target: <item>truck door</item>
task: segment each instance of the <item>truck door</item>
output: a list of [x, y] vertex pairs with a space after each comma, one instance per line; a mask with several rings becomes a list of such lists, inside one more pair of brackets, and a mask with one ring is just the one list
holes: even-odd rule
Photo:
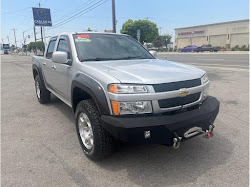
[[46, 84], [49, 88], [54, 89], [53, 84], [53, 72], [51, 66], [52, 68], [52, 55], [55, 49], [55, 48], [57, 37], [52, 37], [50, 41], [47, 49], [45, 57], [42, 63], [42, 71], [44, 75], [44, 79], [46, 83]]
[[[54, 85], [57, 92], [59, 94], [68, 102], [70, 103], [71, 102], [70, 98], [71, 94], [71, 85], [72, 69], [71, 65], [52, 62], [54, 67], [54, 72], [53, 85]], [[60, 51], [67, 52], [70, 60], [72, 63], [72, 54], [70, 44], [69, 37], [65, 35], [62, 35], [59, 37], [58, 44], [55, 50], [58, 51]]]

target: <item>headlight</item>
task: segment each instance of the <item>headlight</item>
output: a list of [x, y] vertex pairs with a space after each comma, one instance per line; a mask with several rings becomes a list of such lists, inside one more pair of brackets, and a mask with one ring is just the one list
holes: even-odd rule
[[126, 102], [121, 102], [111, 101], [112, 108], [113, 114], [117, 115], [132, 114], [139, 114], [152, 113], [152, 109], [151, 102], [149, 101], [144, 101]]
[[209, 92], [209, 86], [207, 86], [207, 87], [203, 92], [203, 99], [204, 101], [207, 97]]
[[[203, 92], [203, 100], [205, 100], [207, 98], [209, 90], [209, 85], [208, 85]], [[204, 84], [209, 81], [209, 79], [207, 73], [201, 78], [201, 83]]]
[[204, 84], [209, 80], [207, 73], [201, 78], [201, 83]]
[[147, 92], [147, 88], [146, 86], [136, 85], [128, 85], [116, 84], [112, 84], [108, 86], [108, 91], [113, 93], [122, 94], [128, 94], [143, 93], [147, 93], [148, 91]]

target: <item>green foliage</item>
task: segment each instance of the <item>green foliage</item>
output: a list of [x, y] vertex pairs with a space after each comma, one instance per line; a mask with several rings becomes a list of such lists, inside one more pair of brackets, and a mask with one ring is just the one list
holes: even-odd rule
[[249, 51], [249, 46], [244, 45], [240, 47], [241, 46], [237, 45], [230, 50], [235, 51]]
[[87, 31], [92, 32], [93, 30], [92, 31], [90, 27], [88, 27]]
[[140, 42], [148, 42], [146, 43], [152, 42], [157, 39], [158, 35], [159, 37], [158, 29], [156, 24], [148, 20], [138, 20], [132, 21], [134, 20], [130, 19], [124, 23], [120, 32], [123, 34], [127, 34], [137, 39], [137, 30], [140, 29]]
[[27, 50], [29, 51], [33, 51], [36, 52], [34, 51], [39, 50], [43, 52], [44, 52], [45, 48], [44, 42], [40, 41], [36, 42], [30, 42], [28, 45], [28, 46]]
[[172, 35], [168, 34], [164, 34], [164, 35], [157, 36], [159, 37], [156, 39], [161, 41], [163, 45], [167, 47], [168, 44], [171, 44]]
[[44, 52], [45, 48], [44, 42], [40, 41], [39, 41], [35, 43], [37, 44], [36, 45], [37, 49], [43, 52]]

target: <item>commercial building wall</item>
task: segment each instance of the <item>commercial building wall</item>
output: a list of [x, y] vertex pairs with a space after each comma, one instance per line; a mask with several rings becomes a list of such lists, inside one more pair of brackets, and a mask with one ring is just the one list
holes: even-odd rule
[[188, 45], [195, 45], [200, 46], [206, 44], [211, 44], [214, 46], [218, 46], [228, 48], [234, 47], [237, 45], [242, 46], [244, 45], [249, 46], [249, 20], [240, 20], [236, 21], [226, 22], [204, 25], [196, 26], [180, 28], [175, 29], [175, 43], [174, 45], [176, 49], [184, 47]]

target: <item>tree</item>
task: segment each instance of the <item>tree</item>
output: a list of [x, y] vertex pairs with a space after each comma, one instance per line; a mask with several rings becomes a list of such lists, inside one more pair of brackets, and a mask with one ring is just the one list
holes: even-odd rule
[[36, 47], [35, 42], [30, 42], [28, 45], [28, 49], [26, 50], [31, 51], [37, 50], [36, 49]]
[[152, 42], [157, 39], [158, 35], [159, 37], [158, 29], [156, 24], [148, 20], [138, 20], [132, 21], [134, 20], [130, 19], [124, 23], [120, 32], [123, 34], [127, 34], [137, 39], [137, 31], [139, 28], [140, 32], [140, 42]]
[[41, 51], [44, 52], [45, 48], [44, 42], [40, 41], [36, 42], [36, 48]]
[[159, 37], [156, 39], [161, 41], [163, 45], [167, 47], [168, 44], [171, 44], [172, 35], [168, 34], [164, 34], [166, 35], [157, 36]]
[[92, 32], [93, 30], [92, 31], [90, 27], [88, 27], [87, 31]]
[[45, 48], [44, 42], [40, 41], [36, 42], [30, 42], [28, 45], [27, 51], [28, 50], [29, 51], [33, 51], [36, 55], [37, 51], [38, 50], [39, 50], [43, 52], [44, 52]]
[[158, 48], [162, 46], [162, 41], [161, 40], [157, 40], [153, 42], [154, 47]]

